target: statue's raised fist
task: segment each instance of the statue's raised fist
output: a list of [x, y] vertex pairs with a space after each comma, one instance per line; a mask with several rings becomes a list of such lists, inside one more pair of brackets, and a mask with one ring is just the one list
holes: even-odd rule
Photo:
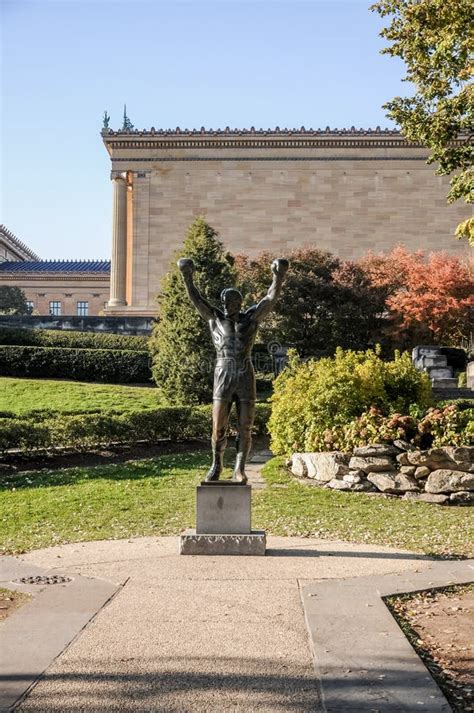
[[284, 276], [289, 268], [289, 260], [282, 258], [276, 259], [272, 262], [271, 268], [274, 275]]
[[184, 257], [186, 258], [180, 258], [177, 263], [180, 270], [184, 275], [192, 275], [195, 269], [194, 263], [192, 259]]

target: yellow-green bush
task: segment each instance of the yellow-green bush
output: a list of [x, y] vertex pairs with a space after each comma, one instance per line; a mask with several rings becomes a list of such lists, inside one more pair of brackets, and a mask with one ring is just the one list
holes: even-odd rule
[[357, 352], [338, 349], [334, 357], [300, 362], [296, 356], [291, 357], [289, 365], [275, 381], [269, 429], [272, 437], [272, 449], [277, 453], [289, 453], [293, 451], [310, 451], [327, 450], [325, 432], [342, 428], [372, 406], [378, 407], [384, 415], [396, 412], [407, 414], [411, 405], [416, 404], [424, 409], [432, 403], [431, 386], [427, 374], [416, 371], [408, 354], [400, 355], [396, 353], [393, 361], [384, 362], [376, 351]]

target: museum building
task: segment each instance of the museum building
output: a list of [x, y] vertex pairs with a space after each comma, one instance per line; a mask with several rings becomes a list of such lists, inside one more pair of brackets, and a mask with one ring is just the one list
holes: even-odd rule
[[10, 231], [5, 226], [0, 225], [0, 284], [19, 287], [25, 294], [28, 304], [34, 315], [71, 316], [95, 316], [103, 313], [108, 300], [110, 288], [110, 261], [78, 260], [42, 260]]
[[447, 206], [449, 178], [434, 175], [434, 166], [426, 164], [428, 153], [421, 145], [408, 142], [398, 131], [377, 129], [273, 130], [211, 130], [136, 130], [129, 124], [117, 132], [105, 126], [100, 134], [111, 159], [113, 194], [113, 215], [110, 296], [106, 313], [121, 315], [154, 315], [161, 280], [182, 244], [188, 225], [200, 214], [217, 230], [226, 248], [232, 253], [255, 256], [265, 249], [278, 257], [300, 246], [311, 246], [331, 252], [344, 259], [356, 259], [368, 252], [386, 252], [401, 243], [411, 250], [444, 250], [460, 256], [469, 254], [468, 244], [452, 237], [457, 224], [471, 215], [471, 208], [461, 201]]

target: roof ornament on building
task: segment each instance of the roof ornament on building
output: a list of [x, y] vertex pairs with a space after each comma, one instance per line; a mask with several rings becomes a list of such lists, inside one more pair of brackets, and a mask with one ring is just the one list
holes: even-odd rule
[[106, 109], [103, 114], [103, 127], [104, 129], [108, 129], [109, 128], [110, 116], [110, 114], [109, 116]]
[[122, 131], [130, 131], [134, 129], [134, 126], [127, 115], [126, 104], [124, 104], [123, 122]]
[[22, 259], [27, 258], [35, 260], [39, 260], [40, 259], [37, 254], [26, 245], [23, 241], [19, 240], [13, 232], [6, 228], [6, 226], [0, 223], [0, 239], [2, 239], [8, 243], [9, 242], [13, 248], [19, 249], [23, 254]]

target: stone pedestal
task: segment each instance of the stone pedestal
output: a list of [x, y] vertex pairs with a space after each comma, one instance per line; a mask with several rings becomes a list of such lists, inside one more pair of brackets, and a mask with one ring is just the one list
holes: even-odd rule
[[185, 531], [180, 538], [180, 554], [209, 555], [264, 555], [266, 544], [265, 532], [251, 530], [251, 486], [234, 483], [230, 481], [218, 481], [213, 483], [204, 483], [197, 487], [196, 498], [196, 529]]

